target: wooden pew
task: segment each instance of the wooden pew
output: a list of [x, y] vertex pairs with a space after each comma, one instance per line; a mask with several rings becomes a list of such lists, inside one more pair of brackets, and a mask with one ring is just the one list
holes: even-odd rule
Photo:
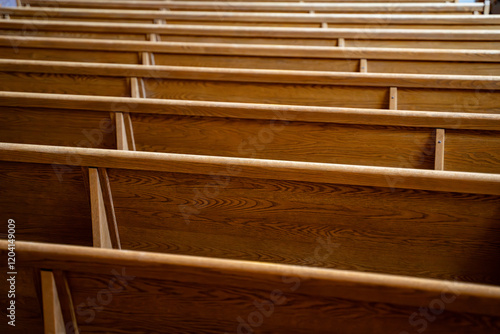
[[201, 43], [126, 41], [62, 38], [11, 36], [0, 36], [0, 57], [14, 59], [64, 61], [131, 64], [142, 64], [142, 56], [146, 52], [154, 58], [155, 65], [269, 69], [353, 72], [395, 73], [474, 75], [500, 75], [500, 50], [480, 50], [472, 52], [468, 50], [435, 50], [413, 49], [363, 48], [337, 48], [304, 46], [244, 45], [217, 43]]
[[31, 20], [10, 20], [0, 20], [0, 34], [5, 35], [28, 36], [66, 37], [129, 40], [152, 40], [154, 35], [154, 40], [188, 42], [257, 44], [335, 46], [354, 47], [381, 47], [451, 49], [496, 50], [500, 48], [500, 32], [492, 30], [420, 29], [396, 29], [328, 28], [259, 27], [202, 25], [171, 25], [149, 24], [57, 21]]
[[131, 96], [130, 85], [131, 78], [138, 78], [138, 89], [143, 91], [143, 97], [165, 99], [300, 105], [357, 108], [417, 110], [480, 113], [498, 113], [500, 96], [498, 76], [462, 76], [331, 72], [233, 69], [193, 67], [155, 66], [89, 63], [12, 60], [0, 59], [0, 90], [9, 91], [67, 94], [125, 97]]
[[[7, 217], [14, 217], [24, 225], [16, 232], [19, 240], [70, 243], [78, 237], [78, 244], [111, 245], [115, 248], [322, 267], [494, 284], [499, 284], [500, 228], [498, 214], [500, 195], [500, 175], [297, 162], [158, 153], [0, 143], [1, 174], [4, 195], [0, 212]], [[318, 244], [341, 244], [329, 257], [309, 258]], [[63, 214], [67, 211], [82, 214], [78, 224]], [[89, 199], [84, 199], [85, 180], [89, 180]]]
[[[361, 165], [491, 173], [500, 173], [500, 115], [419, 111], [354, 109], [214, 102], [118, 98], [68, 95], [0, 92], [0, 142], [98, 148], [123, 149], [126, 142], [128, 149], [142, 151], [192, 154]], [[123, 123], [120, 114], [125, 114], [127, 122]]]
[[468, 15], [454, 14], [450, 15], [436, 14], [354, 14], [344, 13], [338, 14], [264, 13], [254, 13], [190, 11], [142, 10], [126, 10], [77, 8], [27, 7], [8, 7], [0, 9], [0, 14], [9, 15], [10, 19], [18, 19], [80, 21], [146, 23], [158, 23], [173, 25], [177, 24], [200, 25], [227, 25], [301, 27], [332, 28], [358, 28], [427, 29], [498, 29], [500, 19], [493, 15]]
[[[425, 327], [427, 333], [446, 333], [494, 332], [498, 330], [500, 287], [482, 285], [329, 269], [323, 269], [178, 255], [131, 252], [71, 246], [54, 245], [17, 241], [15, 247], [18, 274], [16, 278], [17, 292], [16, 308], [17, 316], [16, 329], [27, 332], [47, 332], [83, 332], [132, 333], [144, 332], [263, 333], [268, 332], [331, 333], [334, 328], [337, 332], [361, 333], [376, 333], [380, 328], [397, 333], [408, 333]], [[1, 240], [0, 252], [5, 259], [8, 254], [8, 242]], [[1, 287], [8, 291], [7, 280], [2, 280]], [[6, 330], [7, 325], [5, 320], [0, 328]]]
[[165, 9], [175, 11], [188, 11], [197, 10], [212, 11], [253, 12], [278, 12], [329, 13], [407, 13], [422, 14], [435, 13], [450, 14], [454, 13], [471, 14], [476, 12], [481, 13], [485, 12], [486, 6], [482, 3], [358, 3], [354, 2], [346, 3], [317, 3], [309, 2], [305, 3], [289, 2], [240, 2], [212, 1], [100, 1], [56, 0], [22, 0], [21, 4], [28, 4], [32, 6], [53, 6], [67, 8], [89, 8], [112, 9]]

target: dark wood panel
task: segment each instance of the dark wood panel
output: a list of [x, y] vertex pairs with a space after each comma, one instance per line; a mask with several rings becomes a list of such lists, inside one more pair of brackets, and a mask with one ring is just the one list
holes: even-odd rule
[[210, 81], [167, 80], [161, 79], [144, 79], [148, 99], [150, 98], [216, 101], [299, 105], [371, 108], [379, 109], [388, 107], [389, 99], [388, 89], [383, 87], [354, 87], [340, 86], [280, 84]]
[[473, 172], [496, 173], [500, 173], [500, 133], [496, 131], [474, 131], [446, 130], [445, 149], [445, 161], [444, 166], [445, 170], [469, 171]]
[[0, 75], [0, 90], [8, 91], [31, 92], [46, 93], [65, 94], [88, 95], [107, 96], [130, 97], [130, 88], [128, 82], [125, 78], [77, 75], [56, 74], [34, 73], [8, 72], [2, 72]]
[[[217, 274], [179, 278], [166, 271], [162, 280], [138, 277], [121, 279], [122, 285], [115, 284], [116, 293], [110, 293], [109, 282], [116, 282], [116, 277], [110, 274], [100, 275], [72, 272], [68, 276], [75, 307], [80, 307], [77, 317], [81, 332], [132, 333], [302, 333], [352, 333], [361, 334], [389, 332], [399, 333], [405, 330], [412, 332], [422, 327], [422, 320], [413, 326], [409, 319], [419, 308], [380, 302], [374, 303], [327, 296], [319, 291], [311, 291], [309, 282], [296, 277], [282, 277], [281, 281], [270, 281], [256, 275], [245, 280], [224, 273], [228, 281], [217, 279]], [[433, 322], [428, 322], [426, 333], [448, 333], [494, 332], [499, 329], [496, 317], [451, 312], [431, 309]], [[88, 301], [89, 297], [97, 300], [98, 295], [106, 305], [100, 304], [93, 308]], [[123, 267], [110, 267], [109, 272], [128, 273]], [[424, 307], [434, 306], [433, 300], [429, 299]], [[444, 297], [453, 298], [451, 294]], [[425, 319], [418, 315], [417, 319]]]
[[374, 166], [403, 167], [433, 169], [434, 163], [434, 135], [432, 129], [345, 125], [322, 123], [284, 122], [206, 117], [193, 117], [132, 114], [137, 150], [160, 152], [196, 154], [252, 158], [369, 165]]
[[[86, 192], [81, 168], [69, 166], [4, 162], [0, 162], [0, 210], [3, 220], [14, 219], [16, 223], [16, 240], [70, 244], [88, 246], [92, 246], [92, 236], [89, 198]], [[6, 239], [7, 229], [7, 224], [3, 224], [0, 236]], [[78, 155], [68, 156], [69, 161], [78, 159]]]
[[[110, 169], [109, 173], [123, 249], [130, 249], [315, 266], [436, 278], [478, 282], [499, 283], [500, 272], [497, 265], [500, 254], [499, 198], [494, 196], [472, 195], [368, 187], [342, 186], [303, 182], [249, 179], [237, 174], [233, 177], [218, 177], [216, 171], [212, 176], [206, 175], [132, 171]], [[316, 251], [322, 254], [320, 258], [309, 257]], [[328, 245], [316, 250], [317, 245]]]
[[139, 57], [137, 52], [118, 52], [102, 51], [80, 50], [51, 49], [29, 48], [22, 47], [22, 44], [15, 49], [11, 47], [0, 47], [0, 58], [11, 59], [39, 60], [60, 61], [92, 62], [99, 63], [110, 63], [133, 64], [139, 64]]
[[[0, 288], [4, 295], [2, 298], [4, 305], [0, 310], [0, 316], [4, 319], [0, 323], [0, 332], [5, 333], [43, 333], [44, 331], [41, 294], [36, 293], [39, 288], [39, 275], [38, 270], [31, 268], [24, 268], [21, 266], [16, 266], [17, 273], [15, 283], [15, 298], [9, 299], [7, 295], [10, 289], [9, 282], [7, 282], [8, 275], [4, 274], [4, 279], [0, 280]], [[7, 323], [12, 319], [7, 318], [8, 312], [7, 308], [9, 300], [15, 300], [15, 328]], [[5, 222], [2, 226], [8, 226]], [[24, 222], [19, 221], [18, 223], [24, 224]], [[21, 225], [16, 224], [19, 229]], [[7, 261], [6, 256], [3, 260]], [[3, 266], [6, 270], [7, 265]]]
[[65, 146], [80, 147], [103, 148], [111, 149], [116, 148], [116, 136], [113, 125], [108, 112], [96, 112], [81, 110], [67, 110], [40, 108], [30, 108], [0, 107], [0, 142]]

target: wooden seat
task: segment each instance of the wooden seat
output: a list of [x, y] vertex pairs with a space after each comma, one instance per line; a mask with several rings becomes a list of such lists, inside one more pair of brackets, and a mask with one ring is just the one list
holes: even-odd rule
[[494, 30], [473, 30], [469, 31], [450, 29], [382, 29], [378, 30], [370, 29], [343, 28], [337, 29], [278, 27], [270, 27], [179, 25], [117, 23], [28, 20], [0, 20], [0, 33], [6, 35], [92, 38], [97, 39], [142, 40], [151, 40], [151, 35], [158, 35], [160, 40], [164, 41], [216, 43], [295, 45], [365, 47], [380, 47], [415, 48], [493, 50], [499, 50], [500, 33]]
[[126, 41], [39, 37], [9, 36], [0, 36], [0, 56], [7, 59], [43, 60], [127, 64], [142, 64], [143, 60], [154, 59], [155, 65], [264, 69], [354, 72], [470, 75], [500, 75], [500, 50], [478, 50], [473, 52], [464, 50], [445, 50], [370, 48], [355, 48], [345, 47], [341, 48], [273, 45], [241, 45], [218, 43], [198, 43]]
[[[184, 332], [189, 331], [250, 333], [254, 331], [309, 333], [331, 333], [332, 328], [344, 331], [371, 333], [382, 326], [388, 330], [395, 331], [416, 329], [407, 319], [426, 319], [414, 312], [421, 307], [434, 321], [416, 324], [417, 329], [427, 323], [430, 334], [452, 330], [456, 333], [466, 333], [470, 330], [484, 332], [495, 330], [494, 324], [498, 317], [497, 307], [500, 297], [500, 288], [496, 287], [376, 274], [365, 274], [357, 272], [308, 268], [293, 266], [173, 255], [98, 249], [22, 242], [16, 243], [19, 272], [24, 274], [27, 281], [38, 280], [43, 288], [43, 312], [46, 333], [77, 328], [79, 332]], [[33, 317], [17, 324], [22, 331], [42, 332], [42, 324], [34, 315], [41, 316], [42, 311], [34, 290], [20, 289], [19, 293], [31, 308]], [[0, 244], [2, 256], [7, 257], [8, 242], [1, 240]], [[441, 308], [439, 312], [427, 309], [436, 305]], [[31, 286], [22, 282], [19, 288]], [[2, 280], [1, 286], [6, 289], [6, 281]], [[355, 314], [357, 321], [350, 321]], [[0, 326], [5, 327], [5, 320]]]

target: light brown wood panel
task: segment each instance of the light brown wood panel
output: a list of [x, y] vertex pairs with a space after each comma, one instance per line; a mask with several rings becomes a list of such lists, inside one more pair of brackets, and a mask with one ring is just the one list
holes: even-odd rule
[[337, 46], [337, 39], [318, 39], [310, 38], [312, 39], [298, 38], [271, 38], [249, 37], [235, 37], [213, 36], [201, 36], [179, 35], [171, 35], [161, 34], [160, 36], [162, 41], [185, 42], [215, 43], [247, 44], [286, 45], [299, 45], [322, 46]]
[[132, 116], [137, 149], [145, 151], [179, 153], [284, 160], [289, 160], [363, 165], [400, 167], [402, 162], [406, 162], [403, 167], [433, 169], [433, 129], [393, 127], [362, 126], [319, 123], [262, 121], [242, 119], [238, 120], [223, 118], [171, 116], [161, 115], [132, 115]]
[[434, 62], [430, 61], [409, 61], [387, 60], [374, 60], [370, 59], [369, 63], [370, 67], [369, 72], [374, 73], [402, 73], [425, 74], [439, 74], [462, 75], [492, 75], [496, 76], [500, 75], [500, 64], [475, 62], [450, 62], [438, 61]]
[[0, 90], [7, 91], [33, 92], [44, 93], [68, 94], [85, 95], [108, 96], [115, 96], [128, 97], [130, 88], [125, 78], [113, 77], [103, 77], [79, 75], [54, 74], [36, 73], [24, 73], [2, 72], [0, 75]]
[[188, 20], [184, 21], [174, 20], [168, 20], [169, 25], [175, 24], [176, 25], [200, 25], [223, 26], [257, 26], [280, 27], [292, 27], [315, 28], [321, 28], [321, 23], [311, 23], [289, 22], [285, 21], [281, 22], [258, 22], [258, 18], [255, 22], [250, 22], [222, 21], [216, 21]]
[[500, 173], [500, 132], [496, 131], [474, 131], [446, 130], [445, 161], [444, 166], [445, 170], [469, 171], [487, 173]]
[[138, 52], [120, 52], [102, 51], [86, 50], [82, 49], [78, 50], [70, 50], [50, 48], [26, 48], [21, 45], [15, 48], [11, 47], [0, 47], [0, 58], [35, 60], [66, 61], [88, 62], [105, 63], [139, 64]]
[[[110, 169], [109, 173], [123, 250], [131, 249], [295, 264], [446, 279], [458, 278], [465, 281], [499, 283], [500, 271], [496, 265], [500, 255], [499, 197], [384, 188], [332, 185], [317, 183], [276, 180], [260, 180], [248, 178], [243, 174], [231, 177], [173, 173], [147, 172]], [[339, 244], [328, 258], [310, 260], [307, 256], [314, 253], [319, 241]]]
[[219, 67], [234, 68], [274, 69], [297, 70], [337, 71], [344, 72], [357, 72], [359, 65], [359, 60], [355, 59], [324, 59], [302, 58], [254, 57], [236, 56], [200, 55], [178, 54], [169, 54], [155, 53], [155, 65], [186, 66]]
[[[29, 268], [18, 265], [16, 268], [17, 273], [15, 281], [15, 298], [7, 299], [7, 294], [10, 289], [10, 285], [7, 279], [10, 275], [4, 274], [4, 279], [0, 280], [0, 288], [4, 293], [3, 299], [5, 306], [0, 309], [0, 315], [4, 319], [0, 323], [0, 332], [5, 333], [44, 333], [44, 327], [43, 318], [41, 293], [40, 285], [39, 271], [32, 268]], [[11, 300], [15, 300], [15, 328], [7, 323], [12, 320], [7, 317], [8, 312], [7, 309], [7, 302]], [[19, 223], [24, 224], [24, 222], [16, 221], [16, 227], [20, 228]], [[8, 226], [5, 222], [2, 226]], [[3, 258], [7, 261], [7, 255]], [[7, 268], [5, 264], [4, 268]]]
[[[478, 25], [470, 24], [433, 24], [426, 22], [426, 18], [422, 18], [422, 22], [406, 23], [402, 20], [398, 20], [399, 24], [391, 22], [391, 18], [381, 18], [377, 23], [375, 18], [373, 18], [374, 23], [370, 23], [370, 18], [366, 18], [366, 23], [349, 23], [348, 19], [345, 23], [328, 22], [326, 19], [329, 28], [352, 28], [375, 29], [389, 28], [390, 29], [442, 29], [465, 30], [481, 29], [482, 30], [494, 30], [498, 29], [498, 24], [482, 24]], [[436, 15], [432, 17], [434, 18], [440, 17]], [[390, 14], [394, 16], [398, 14]]]
[[483, 50], [496, 50], [500, 49], [500, 42], [496, 41], [460, 41], [432, 40], [427, 41], [417, 40], [386, 40], [364, 39], [345, 39], [346, 47], [369, 47], [392, 48], [420, 48], [443, 49], [460, 49]]
[[63, 110], [43, 108], [30, 108], [0, 107], [0, 142], [4, 142], [49, 145], [81, 147], [104, 148], [112, 149], [116, 147], [116, 142], [114, 130], [110, 125], [111, 124], [109, 113], [105, 112], [94, 112], [83, 110]]
[[[59, 165], [18, 163], [1, 161], [0, 166], [0, 199], [0, 211], [5, 221], [13, 218], [16, 222], [16, 239], [20, 240], [92, 246], [92, 236], [89, 198], [86, 192], [81, 167]], [[66, 159], [70, 161], [79, 159], [77, 155], [68, 155]], [[7, 231], [7, 223], [4, 227], [0, 236], [5, 239]]]
[[[123, 18], [100, 18], [86, 17], [81, 15], [81, 17], [71, 17], [65, 16], [63, 20], [74, 22], [96, 22], [119, 23], [129, 23], [150, 24], [154, 23], [154, 19], [145, 19]], [[44, 12], [41, 17], [35, 15], [35, 16], [12, 15], [10, 19], [30, 20], [34, 20], [41, 19], [45, 21], [56, 20], [61, 20], [61, 17], [54, 17], [46, 14], [50, 12]]]
[[[496, 91], [478, 90], [482, 88], [478, 85], [477, 91], [471, 90], [447, 90], [421, 89], [417, 90], [409, 88], [398, 88], [398, 107], [403, 110], [427, 110], [431, 111], [438, 110], [453, 112], [478, 113], [500, 113], [500, 92]], [[452, 122], [449, 127], [453, 126]]]
[[342, 86], [308, 85], [279, 84], [207, 81], [172, 80], [153, 79], [144, 79], [148, 98], [195, 100], [260, 103], [300, 105], [348, 107], [355, 108], [388, 108], [388, 89], [376, 87], [352, 87]]
[[0, 29], [0, 34], [4, 35], [25, 36], [53, 37], [76, 38], [99, 39], [124, 40], [132, 40], [147, 41], [146, 34], [117, 33], [91, 32], [84, 32], [86, 31], [79, 32], [65, 31], [62, 29], [59, 31], [49, 31], [41, 29], [35, 29], [33, 30], [28, 27], [24, 30], [14, 30]]

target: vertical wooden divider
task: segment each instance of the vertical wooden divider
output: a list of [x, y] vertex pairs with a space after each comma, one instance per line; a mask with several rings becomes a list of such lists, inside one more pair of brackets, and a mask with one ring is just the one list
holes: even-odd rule
[[367, 73], [368, 71], [368, 64], [367, 59], [360, 59], [360, 68], [359, 72], [363, 73]]

